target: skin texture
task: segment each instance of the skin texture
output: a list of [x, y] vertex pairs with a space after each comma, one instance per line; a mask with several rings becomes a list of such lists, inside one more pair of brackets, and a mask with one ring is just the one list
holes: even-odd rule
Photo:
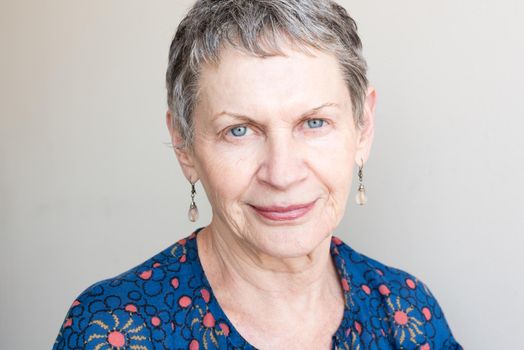
[[[232, 48], [223, 49], [219, 66], [204, 66], [200, 77], [201, 95], [195, 109], [195, 140], [193, 149], [176, 149], [176, 156], [188, 181], [201, 181], [212, 208], [212, 222], [198, 234], [199, 256], [215, 295], [228, 317], [245, 339], [258, 348], [329, 349], [332, 335], [340, 324], [344, 306], [342, 288], [329, 252], [331, 236], [344, 214], [351, 187], [353, 168], [368, 158], [373, 138], [374, 114], [376, 94], [372, 87], [368, 87], [364, 110], [365, 128], [355, 129], [349, 92], [334, 55], [311, 49], [312, 57], [288, 47], [284, 51], [287, 55], [262, 58], [253, 57]], [[315, 206], [303, 217], [290, 221], [272, 221], [262, 218], [251, 206], [282, 206], [307, 203], [315, 200]], [[180, 135], [171, 126], [171, 115], [168, 111], [166, 120], [174, 146], [181, 143]], [[303, 114], [326, 103], [333, 104], [307, 115]], [[231, 129], [240, 126], [235, 137]]]

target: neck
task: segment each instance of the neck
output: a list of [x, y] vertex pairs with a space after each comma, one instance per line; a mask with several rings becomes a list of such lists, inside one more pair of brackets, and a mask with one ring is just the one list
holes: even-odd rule
[[310, 252], [304, 256], [283, 258], [271, 256], [259, 251], [242, 239], [218, 230], [211, 225], [199, 232], [197, 237], [199, 249], [199, 256], [209, 281], [223, 306], [233, 305], [241, 300], [256, 300], [257, 308], [264, 304], [268, 311], [278, 309], [280, 313], [284, 308], [304, 310], [304, 305], [310, 310], [323, 307], [327, 300], [335, 300], [343, 297], [337, 272], [330, 254], [331, 235], [324, 239]]

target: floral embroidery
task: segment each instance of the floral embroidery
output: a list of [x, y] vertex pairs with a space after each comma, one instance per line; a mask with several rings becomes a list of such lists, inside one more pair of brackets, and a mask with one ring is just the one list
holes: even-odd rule
[[415, 306], [411, 305], [400, 297], [396, 296], [397, 297], [388, 297], [386, 300], [386, 306], [388, 314], [391, 319], [393, 335], [399, 348], [411, 348], [416, 345], [419, 345], [425, 341], [425, 336], [423, 330], [423, 326], [424, 322], [422, 314], [417, 310]]
[[93, 314], [85, 332], [84, 341], [86, 349], [95, 349], [99, 350], [110, 349], [128, 349], [145, 350], [151, 348], [151, 334], [145, 322], [139, 315], [123, 310], [116, 310], [112, 311], [101, 311]]

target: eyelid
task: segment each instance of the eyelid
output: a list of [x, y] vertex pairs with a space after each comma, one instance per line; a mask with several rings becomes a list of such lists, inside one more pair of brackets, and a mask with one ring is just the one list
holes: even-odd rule
[[303, 121], [315, 120], [320, 119], [318, 120], [323, 120], [327, 121], [328, 119], [325, 117], [312, 115], [310, 116], [305, 117], [304, 116]]

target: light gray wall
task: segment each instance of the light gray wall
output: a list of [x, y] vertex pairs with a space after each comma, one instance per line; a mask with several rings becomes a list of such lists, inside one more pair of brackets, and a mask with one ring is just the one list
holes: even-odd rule
[[[190, 190], [168, 146], [169, 138], [164, 122], [165, 104], [164, 76], [168, 46], [179, 20], [192, 1], [69, 1], [3, 0], [0, 4], [0, 277], [0, 349], [43, 349], [51, 347], [71, 301], [88, 285], [133, 267], [210, 220], [210, 211], [200, 185], [196, 199], [203, 212], [196, 226], [186, 219]], [[522, 2], [506, 0], [369, 1], [341, 1], [357, 19], [370, 68], [370, 77], [379, 94], [374, 147], [363, 177], [369, 193], [369, 205], [357, 208], [351, 195], [346, 217], [336, 233], [356, 249], [383, 262], [407, 270], [426, 282], [438, 299], [458, 340], [469, 349], [510, 349], [521, 345], [524, 306], [523, 209], [523, 93], [524, 31]]]

